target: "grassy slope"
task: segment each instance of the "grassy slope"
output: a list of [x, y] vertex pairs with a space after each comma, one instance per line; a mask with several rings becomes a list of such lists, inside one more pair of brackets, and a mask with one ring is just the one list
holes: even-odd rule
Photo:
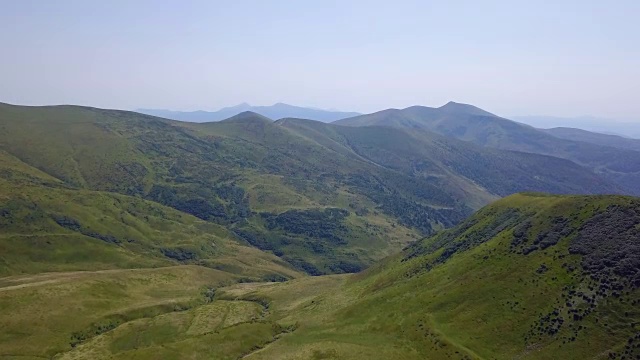
[[[0, 355], [7, 358], [28, 356], [79, 359], [112, 358], [217, 358], [314, 359], [363, 357], [384, 359], [461, 358], [575, 358], [624, 352], [630, 338], [636, 336], [638, 292], [626, 278], [593, 270], [596, 281], [583, 274], [581, 255], [567, 253], [576, 236], [596, 214], [612, 209], [640, 209], [638, 199], [617, 197], [514, 195], [484, 209], [459, 226], [422, 241], [359, 275], [303, 278], [284, 283], [256, 283], [236, 285], [212, 291], [249, 275], [236, 269], [225, 272], [194, 266], [131, 270], [121, 269], [101, 271], [12, 276], [0, 279], [0, 303], [5, 310], [0, 316]], [[78, 192], [60, 187], [59, 182], [6, 155], [3, 163], [11, 163], [10, 182], [27, 186], [40, 181], [49, 185], [42, 199], [52, 198], [52, 205], [30, 194], [28, 204], [37, 204], [46, 215], [49, 207], [61, 203], [54, 195], [60, 191]], [[83, 224], [84, 214], [99, 210], [113, 198], [132, 202], [129, 212], [144, 211], [143, 205], [170, 213], [174, 211], [139, 199], [113, 194], [85, 191], [80, 198], [91, 206], [73, 213]], [[597, 226], [627, 227], [636, 241], [640, 218], [624, 215], [632, 222], [624, 226], [602, 220]], [[555, 238], [558, 244], [529, 251], [538, 238], [539, 245]], [[206, 226], [216, 226], [176, 212], [187, 221]], [[34, 192], [22, 190], [4, 193], [3, 199]], [[99, 221], [90, 229], [108, 232], [117, 226], [102, 227]], [[122, 252], [136, 255], [142, 251], [122, 245]], [[164, 242], [150, 236], [149, 249]], [[638, 255], [634, 242], [623, 252]], [[145, 260], [162, 262], [168, 259], [146, 255]], [[142, 224], [126, 221], [143, 235]], [[558, 332], [551, 333], [560, 317], [564, 320]], [[45, 237], [48, 222], [37, 222]], [[174, 226], [188, 233], [178, 219], [174, 219]], [[615, 261], [620, 264], [637, 261], [637, 257]], [[93, 194], [101, 196], [100, 201], [91, 201]], [[573, 309], [579, 309], [579, 319], [574, 318]], [[526, 222], [532, 224], [524, 231], [519, 231]], [[273, 271], [273, 261], [265, 269]]]
[[[259, 281], [297, 277], [302, 275], [275, 256], [238, 243], [228, 231], [220, 226], [140, 198], [104, 192], [75, 189], [5, 153], [0, 152], [0, 295], [0, 359], [49, 358], [61, 352], [66, 352], [115, 327], [119, 329], [136, 328], [136, 333], [164, 343], [167, 338], [157, 338], [155, 333], [145, 331], [144, 324], [151, 319], [176, 316], [193, 320], [193, 332], [180, 333], [184, 341], [196, 339], [204, 333], [233, 326], [254, 319], [249, 310], [257, 308], [255, 304], [230, 304], [223, 309], [209, 305], [212, 289], [240, 281]], [[213, 328], [209, 327], [208, 320], [212, 312], [236, 314]], [[229, 341], [229, 347], [247, 352], [254, 343], [239, 345]], [[270, 339], [277, 326], [263, 325], [266, 340]]]
[[[335, 164], [317, 157], [318, 149], [311, 149], [312, 153], [302, 158], [297, 154], [273, 153], [270, 149], [224, 134], [200, 134], [188, 129], [174, 126], [172, 122], [135, 113], [75, 107], [44, 107], [32, 108], [2, 105], [0, 111], [1, 147], [23, 161], [76, 187], [117, 192], [144, 197], [229, 227], [248, 227], [261, 235], [265, 230], [253, 208], [262, 212], [277, 213], [292, 209], [320, 209], [330, 206], [350, 209], [354, 213], [341, 225], [349, 227], [353, 239], [371, 238], [370, 244], [348, 243], [327, 254], [309, 250], [305, 238], [284, 239], [296, 245], [282, 250], [323, 272], [345, 270], [327, 268], [333, 263], [351, 261], [359, 268], [394, 251], [419, 235], [416, 231], [400, 225], [389, 215], [375, 213], [359, 216], [350, 207], [374, 207], [366, 197], [319, 183], [317, 176], [321, 176], [321, 171], [310, 164], [327, 162], [332, 169], [345, 168], [344, 163]], [[283, 141], [296, 140], [291, 136]]]
[[[121, 358], [285, 358], [420, 358], [481, 357], [565, 358], [624, 351], [624, 343], [636, 333], [638, 290], [614, 275], [595, 272], [597, 282], [582, 275], [580, 254], [566, 255], [577, 229], [546, 249], [529, 251], [538, 235], [562, 231], [614, 206], [637, 209], [637, 200], [619, 197], [555, 197], [520, 195], [501, 200], [453, 230], [425, 240], [360, 275], [304, 278], [285, 283], [254, 283], [214, 289], [241, 281], [300, 276], [274, 256], [237, 243], [226, 228], [144, 199], [158, 186], [171, 187], [181, 196], [206, 198], [221, 203], [226, 217], [217, 220], [234, 231], [249, 227], [275, 234], [289, 254], [303, 258], [316, 251], [316, 259], [341, 260], [304, 245], [309, 227], [324, 235], [323, 216], [336, 217], [332, 206], [350, 210], [332, 231], [350, 241], [342, 257], [354, 253], [371, 262], [416, 234], [395, 223], [380, 205], [385, 200], [360, 191], [372, 184], [383, 185], [382, 191], [436, 209], [450, 207], [457, 191], [473, 193], [464, 178], [439, 197], [412, 192], [410, 186], [389, 188], [413, 162], [392, 162], [418, 150], [419, 157], [429, 155], [442, 175], [456, 177], [420, 141], [409, 138], [407, 153], [393, 154], [364, 151], [369, 144], [358, 144], [358, 136], [328, 125], [320, 135], [254, 120], [203, 125], [201, 130], [175, 129], [175, 124], [126, 112], [67, 107], [52, 118], [49, 108], [35, 108], [39, 113], [11, 106], [0, 124], [0, 203], [0, 309], [0, 357]], [[339, 182], [345, 177], [375, 170], [377, 183]], [[513, 246], [517, 223], [532, 222], [524, 239]], [[240, 222], [244, 200], [262, 212]], [[213, 194], [192, 192], [222, 183], [229, 186]], [[634, 265], [635, 258], [624, 258], [624, 252], [610, 263]], [[573, 308], [592, 311], [574, 321]], [[558, 333], [551, 334], [559, 315], [565, 320]], [[40, 128], [43, 117], [53, 122], [46, 129]], [[433, 169], [425, 166], [418, 171], [421, 177]], [[247, 192], [237, 202], [236, 188]], [[287, 210], [301, 210], [290, 220]]]
[[228, 231], [222, 227], [152, 202], [129, 196], [97, 191], [72, 189], [60, 181], [29, 166], [9, 154], [0, 152], [0, 164], [2, 171], [0, 178], [0, 226], [0, 274], [8, 275], [49, 271], [92, 270], [121, 268], [167, 266], [185, 263], [200, 264], [231, 271], [236, 274], [259, 278], [279, 274], [286, 277], [295, 276], [295, 272], [276, 257], [238, 243]]
[[[0, 358], [49, 358], [59, 353], [68, 351], [81, 340], [85, 341], [119, 325], [116, 329], [135, 326], [150, 318], [156, 319], [173, 315], [184, 316], [197, 309], [206, 310], [207, 302], [206, 294], [208, 289], [237, 281], [237, 276], [224, 272], [196, 266], [174, 266], [169, 268], [108, 270], [92, 272], [55, 273], [3, 278], [0, 282], [0, 305], [3, 310], [0, 314]], [[154, 334], [138, 328], [139, 336], [153, 336]], [[154, 341], [165, 341], [161, 337]]]
[[[632, 358], [639, 355], [640, 321], [637, 263], [640, 259], [638, 229], [640, 225], [640, 203], [637, 199], [621, 197], [555, 197], [539, 195], [514, 195], [489, 206], [458, 227], [422, 241], [375, 267], [355, 276], [320, 279], [303, 279], [275, 285], [236, 285], [224, 290], [224, 298], [262, 298], [272, 302], [273, 316], [283, 324], [298, 322], [298, 329], [250, 357], [255, 359], [352, 358], [363, 351], [367, 358], [389, 359], [456, 358], [582, 359], [587, 358]], [[613, 237], [605, 242], [601, 237], [588, 238], [604, 227]], [[585, 244], [594, 248], [582, 254], [576, 249]], [[524, 254], [537, 240], [539, 248]], [[612, 251], [608, 244], [621, 240]], [[524, 232], [521, 224], [530, 224]], [[626, 274], [620, 269], [626, 263]]]
[[489, 199], [479, 192], [479, 188], [500, 196], [504, 196], [523, 191], [539, 191], [553, 193], [604, 193], [616, 190], [596, 175], [567, 160], [526, 153], [489, 149], [424, 131], [398, 128], [392, 129], [374, 126], [358, 128], [320, 124], [305, 120], [287, 119], [277, 122], [288, 128], [295, 129], [298, 133], [323, 141], [321, 136], [328, 137], [335, 143], [340, 143], [363, 158], [391, 169], [432, 179], [436, 178], [441, 180], [435, 183], [438, 188], [451, 187], [458, 190], [455, 196], [471, 203], [478, 201], [484, 206]]

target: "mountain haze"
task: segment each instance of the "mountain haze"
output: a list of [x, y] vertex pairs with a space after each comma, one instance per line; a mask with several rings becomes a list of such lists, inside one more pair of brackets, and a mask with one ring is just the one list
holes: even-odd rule
[[251, 111], [274, 120], [289, 117], [303, 118], [325, 122], [330, 122], [345, 118], [359, 115], [359, 113], [353, 112], [344, 112], [295, 106], [282, 103], [277, 103], [270, 106], [252, 106], [246, 103], [243, 103], [235, 106], [223, 108], [217, 111], [212, 112], [204, 111], [197, 111], [189, 112], [153, 109], [141, 109], [135, 110], [141, 113], [165, 118], [175, 120], [191, 122], [208, 122], [224, 120], [245, 111]]
[[592, 132], [580, 129], [563, 127], [555, 127], [557, 128], [541, 129], [540, 130], [559, 138], [575, 141], [585, 142], [598, 145], [638, 151], [640, 151], [640, 140], [638, 139], [627, 138], [622, 136], [598, 133], [596, 132]]
[[510, 119], [539, 128], [545, 129], [558, 127], [571, 128], [577, 128], [588, 131], [598, 133], [621, 136], [629, 138], [640, 139], [640, 125], [637, 121], [625, 120], [627, 121], [604, 118], [600, 118], [591, 116], [571, 117], [543, 116], [511, 116]]

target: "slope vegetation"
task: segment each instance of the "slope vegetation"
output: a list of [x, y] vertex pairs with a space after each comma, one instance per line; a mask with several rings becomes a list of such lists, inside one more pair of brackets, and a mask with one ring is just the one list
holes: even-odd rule
[[[275, 122], [248, 111], [221, 122], [200, 124], [177, 122], [131, 112], [70, 106], [34, 107], [0, 105], [0, 149], [27, 166], [40, 171], [72, 191], [97, 191], [125, 195], [158, 203], [226, 228], [230, 237], [276, 255], [297, 268], [313, 275], [359, 271], [375, 261], [400, 249], [411, 240], [457, 224], [474, 210], [499, 197], [520, 191], [544, 191], [560, 193], [614, 193], [618, 189], [590, 172], [567, 161], [548, 157], [487, 149], [421, 131], [390, 131], [384, 127], [352, 128], [292, 119]], [[76, 228], [88, 233], [82, 222], [62, 221], [67, 230]], [[190, 257], [192, 250], [176, 257]]]
[[[303, 275], [277, 257], [241, 243], [225, 228], [157, 203], [126, 195], [74, 188], [0, 150], [0, 309], [0, 359], [15, 359], [52, 358], [116, 328], [136, 326], [150, 319], [180, 317], [192, 322], [194, 331], [181, 334], [183, 339], [195, 338], [210, 331], [219, 330], [226, 334], [226, 328], [254, 318], [251, 311], [256, 304], [231, 304], [225, 307], [210, 305], [215, 288], [239, 282], [281, 281]], [[220, 325], [208, 326], [208, 318], [214, 309], [226, 309], [230, 313], [241, 312]], [[137, 333], [163, 342], [167, 339], [138, 326]], [[264, 325], [265, 337], [273, 331], [271, 325]]]
[[[264, 359], [552, 359], [632, 359], [640, 355], [640, 312], [637, 306], [640, 302], [640, 199], [615, 196], [555, 196], [527, 193], [510, 196], [484, 208], [458, 226], [419, 241], [397, 254], [358, 274], [305, 277], [281, 283], [245, 283], [226, 286], [220, 282], [208, 291], [209, 297], [181, 310], [147, 315], [81, 340], [73, 347], [58, 353], [59, 358], [80, 359], [111, 358], [117, 359], [188, 358], [202, 357]], [[13, 294], [12, 308], [21, 309], [27, 286], [44, 287], [42, 279], [19, 279], [14, 281], [25, 285], [9, 287], [0, 297]], [[64, 333], [45, 341], [45, 348], [52, 347], [48, 341], [63, 341]], [[85, 332], [73, 333], [76, 337], [94, 328], [87, 324]]]
[[[573, 359], [632, 359], [640, 355], [640, 291], [640, 201], [636, 198], [605, 196], [598, 197], [522, 194], [508, 197], [485, 208], [455, 228], [417, 242], [401, 254], [350, 278], [304, 279], [278, 284], [255, 286], [236, 285], [224, 289], [222, 298], [235, 299], [259, 298], [272, 303], [273, 317], [283, 324], [296, 323], [298, 329], [249, 357], [255, 359], [330, 358], [345, 359], [361, 356], [374, 359], [476, 359], [548, 359], [552, 358]], [[289, 294], [301, 294], [294, 299]]]
[[[600, 193], [614, 191], [614, 187], [574, 163], [557, 158], [512, 151], [502, 151], [478, 146], [424, 131], [401, 129], [392, 129], [376, 126], [358, 128], [339, 126], [328, 126], [305, 120], [286, 119], [278, 122], [283, 126], [293, 130], [302, 135], [324, 144], [332, 140], [332, 145], [339, 143], [366, 160], [393, 170], [434, 181], [439, 189], [450, 187], [454, 184], [465, 191], [455, 195], [470, 203], [477, 200], [478, 186], [483, 192], [503, 196], [523, 191], [532, 190], [554, 193]], [[476, 208], [487, 203], [484, 197], [484, 202], [477, 202]]]
[[242, 244], [225, 228], [153, 202], [134, 197], [112, 193], [72, 188], [7, 154], [0, 150], [0, 230], [0, 275], [59, 271], [154, 267], [184, 264], [198, 264], [220, 269], [255, 280], [276, 278], [282, 279], [298, 276], [297, 272], [276, 257]]

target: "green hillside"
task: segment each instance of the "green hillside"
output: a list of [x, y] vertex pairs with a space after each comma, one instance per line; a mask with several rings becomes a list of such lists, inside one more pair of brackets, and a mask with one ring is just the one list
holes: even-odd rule
[[532, 127], [499, 117], [473, 106], [451, 102], [439, 108], [415, 106], [404, 109], [390, 109], [337, 121], [335, 124], [354, 126], [389, 126], [410, 129], [421, 129], [435, 132], [448, 137], [472, 142], [479, 145], [503, 149], [548, 155], [571, 160], [592, 169], [597, 173], [616, 184], [627, 193], [636, 195], [640, 193], [640, 153], [636, 151], [569, 139], [562, 139]]
[[[584, 359], [633, 359], [640, 355], [640, 292], [640, 199], [617, 196], [556, 196], [529, 193], [510, 196], [482, 209], [458, 226], [419, 241], [359, 274], [300, 278], [282, 283], [247, 283], [224, 286], [224, 279], [206, 269], [190, 274], [199, 284], [210, 282], [209, 298], [190, 289], [183, 296], [184, 306], [156, 314], [150, 308], [141, 313], [123, 312], [121, 325], [97, 332], [95, 326], [117, 318], [103, 314], [99, 322], [62, 321], [45, 310], [56, 304], [26, 302], [27, 297], [69, 287], [70, 294], [87, 294], [88, 289], [97, 289], [101, 274], [85, 273], [82, 278], [72, 273], [10, 278], [0, 284], [0, 301], [8, 301], [15, 314], [22, 314], [36, 306], [45, 314], [43, 321], [60, 322], [58, 333], [33, 332], [23, 341], [41, 339], [41, 349], [20, 348], [10, 334], [0, 345], [1, 353], [21, 355], [55, 354], [62, 359], [152, 359], [156, 358], [285, 359]], [[117, 273], [115, 280], [135, 290], [128, 297], [142, 297], [145, 289], [131, 284], [155, 284], [160, 273]], [[162, 301], [172, 294], [171, 280], [186, 274], [164, 279], [168, 292], [154, 301]], [[15, 315], [6, 315], [0, 321], [24, 326]], [[198, 268], [177, 267], [192, 273]], [[137, 283], [136, 278], [157, 279]], [[64, 345], [65, 339], [77, 345]]]
[[[528, 154], [491, 150], [424, 132], [393, 131], [383, 128], [352, 128], [301, 120], [284, 120], [275, 123], [259, 115], [247, 112], [221, 122], [198, 124], [177, 122], [131, 112], [71, 106], [27, 107], [2, 104], [0, 108], [0, 148], [23, 163], [45, 174], [73, 192], [77, 190], [116, 193], [159, 203], [225, 228], [233, 238], [276, 255], [298, 269], [313, 275], [359, 271], [378, 259], [396, 252], [414, 239], [457, 224], [474, 210], [502, 196], [521, 191], [543, 191], [559, 193], [614, 193], [618, 189], [592, 173], [567, 161]], [[78, 228], [73, 222], [66, 227]]]
[[[273, 122], [249, 112], [219, 123], [186, 124], [125, 112], [74, 107], [30, 108], [8, 106], [2, 114], [0, 145], [0, 302], [0, 358], [113, 359], [197, 358], [312, 359], [345, 358], [567, 358], [636, 356], [638, 313], [640, 204], [637, 199], [617, 196], [553, 196], [528, 193], [506, 197], [464, 219], [474, 208], [515, 191], [538, 189], [559, 192], [605, 192], [616, 188], [576, 164], [552, 157], [486, 148], [427, 132], [383, 127], [348, 127], [296, 119]], [[301, 276], [359, 271], [373, 263], [371, 268], [354, 275]], [[410, 240], [452, 226], [408, 246]]]
[[[418, 236], [418, 231], [401, 225], [393, 218], [375, 211], [364, 213], [361, 209], [372, 209], [376, 206], [369, 200], [318, 180], [319, 170], [311, 173], [309, 169], [316, 158], [300, 160], [292, 156], [277, 154], [241, 139], [196, 132], [166, 120], [128, 112], [66, 106], [35, 108], [5, 105], [2, 109], [0, 147], [22, 161], [62, 181], [67, 187], [114, 192], [147, 199], [193, 215], [203, 220], [223, 226], [244, 243], [275, 253], [300, 269], [314, 274], [358, 270], [397, 249]], [[339, 231], [332, 237], [341, 237], [335, 247], [319, 233], [301, 232], [267, 239], [265, 217], [274, 217], [288, 210], [296, 210], [290, 214], [303, 223], [311, 221], [306, 215], [324, 211], [326, 207], [339, 207], [349, 212], [348, 216], [332, 219], [330, 226]], [[432, 222], [425, 218], [423, 228]]]
[[200, 322], [188, 336], [196, 337], [209, 329], [206, 319], [212, 311], [242, 312], [219, 326], [233, 325], [254, 316], [244, 311], [254, 305], [209, 306], [215, 288], [239, 282], [281, 281], [303, 275], [277, 257], [242, 243], [224, 227], [141, 198], [113, 193], [74, 188], [0, 150], [0, 309], [0, 359], [14, 359], [49, 358], [122, 325], [175, 314], [192, 316]]
[[[463, 198], [466, 202], [477, 201], [479, 187], [486, 192], [500, 196], [506, 196], [514, 193], [531, 190], [555, 193], [592, 193], [615, 192], [616, 188], [608, 184], [596, 175], [573, 163], [557, 158], [513, 151], [504, 151], [482, 147], [466, 142], [448, 138], [429, 132], [397, 128], [391, 129], [379, 126], [351, 127], [319, 124], [311, 121], [294, 119], [287, 119], [279, 121], [282, 126], [292, 129], [302, 135], [323, 143], [331, 142], [343, 144], [347, 148], [366, 160], [396, 171], [407, 173], [434, 181], [438, 189], [456, 186], [464, 191], [456, 195]], [[477, 205], [486, 205], [488, 198], [484, 198]]]
[[483, 209], [459, 226], [416, 243], [397, 255], [362, 273], [348, 277], [297, 280], [281, 284], [263, 285], [236, 285], [223, 290], [222, 299], [262, 299], [269, 302], [275, 319], [284, 324], [296, 323], [298, 329], [248, 357], [254, 359], [330, 358], [347, 359], [361, 356], [372, 359], [586, 359], [634, 359], [640, 355], [640, 266], [640, 202], [637, 198], [606, 196], [552, 196], [537, 194], [522, 194], [508, 197]]
[[0, 230], [0, 276], [55, 271], [92, 270], [168, 266], [182, 264], [200, 264], [258, 280], [263, 279], [296, 277], [298, 273], [278, 258], [242, 244], [225, 228], [153, 202], [134, 197], [105, 192], [71, 188], [63, 183], [23, 163], [14, 157], [0, 151]]

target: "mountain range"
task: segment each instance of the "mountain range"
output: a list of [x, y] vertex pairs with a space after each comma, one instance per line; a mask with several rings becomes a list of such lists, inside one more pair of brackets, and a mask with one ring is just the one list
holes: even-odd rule
[[414, 107], [350, 116], [332, 123], [242, 111], [219, 121], [181, 121], [127, 111], [65, 105], [33, 107], [0, 104], [0, 309], [0, 358], [107, 359], [202, 358], [297, 359], [390, 359], [589, 358], [634, 358], [640, 355], [640, 271], [640, 202], [633, 195], [639, 195], [640, 155], [633, 140], [567, 129], [542, 130], [506, 119], [470, 105], [449, 103], [439, 108]]
[[451, 102], [439, 108], [416, 106], [403, 109], [390, 109], [336, 121], [336, 124], [350, 126], [382, 126], [431, 131], [448, 137], [462, 140], [487, 147], [541, 154], [567, 159], [591, 169], [603, 177], [615, 183], [626, 192], [632, 194], [640, 194], [640, 153], [631, 150], [595, 144], [591, 142], [578, 141], [557, 137], [544, 131], [500, 117], [470, 105]]
[[[153, 201], [227, 228], [237, 241], [271, 252], [299, 270], [315, 275], [359, 271], [379, 258], [394, 252], [413, 238], [455, 225], [475, 210], [499, 197], [522, 191], [543, 191], [557, 193], [623, 193], [621, 188], [589, 170], [559, 158], [489, 148], [423, 131], [377, 127], [353, 128], [300, 119], [283, 119], [275, 122], [258, 114], [245, 112], [223, 121], [199, 124], [173, 121], [130, 112], [70, 106], [30, 107], [2, 105], [0, 109], [1, 122], [0, 149], [29, 167], [39, 170], [72, 189], [111, 192]], [[193, 247], [181, 247], [187, 260], [201, 259]]]
[[192, 111], [188, 112], [153, 109], [137, 109], [136, 112], [174, 120], [192, 122], [210, 122], [223, 120], [247, 111], [253, 112], [274, 120], [285, 118], [301, 118], [325, 122], [330, 122], [348, 117], [359, 115], [359, 113], [353, 112], [344, 112], [318, 109], [306, 107], [302, 107], [279, 103], [269, 106], [253, 106], [246, 103], [244, 103], [234, 106], [226, 107], [214, 112], [202, 111]]

